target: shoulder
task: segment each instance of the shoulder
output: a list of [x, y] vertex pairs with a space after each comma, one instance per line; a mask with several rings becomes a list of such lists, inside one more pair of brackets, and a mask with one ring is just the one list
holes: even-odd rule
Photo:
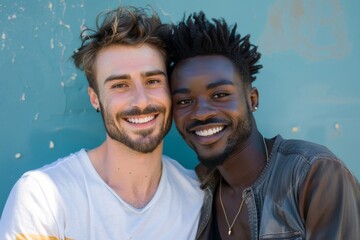
[[276, 138], [280, 138], [281, 141], [279, 142], [277, 150], [278, 154], [279, 154], [285, 157], [295, 157], [293, 158], [299, 157], [307, 163], [312, 164], [317, 161], [320, 160], [340, 161], [336, 155], [325, 146], [312, 142], [303, 140], [291, 139], [283, 139], [279, 136]]
[[32, 170], [25, 173], [17, 180], [11, 191], [9, 198], [12, 198], [12, 202], [22, 205], [25, 200], [28, 204], [39, 205], [51, 205], [56, 203], [65, 195], [71, 192], [78, 191], [81, 187], [79, 179], [83, 178], [79, 172], [83, 172], [79, 167], [82, 155], [86, 154], [85, 149], [65, 157], [57, 160], [38, 169]]
[[85, 150], [81, 150], [65, 157], [57, 159], [57, 160], [42, 167], [37, 169], [28, 171], [24, 173], [18, 181], [18, 185], [21, 187], [25, 187], [28, 185], [32, 186], [36, 183], [38, 185], [43, 188], [48, 188], [59, 183], [63, 182], [67, 182], [78, 175], [79, 169], [83, 167], [85, 161], [83, 158], [87, 156]]
[[293, 175], [297, 173], [302, 179], [306, 176], [309, 177], [314, 175], [323, 175], [322, 180], [326, 175], [330, 180], [332, 175], [342, 177], [349, 176], [353, 180], [353, 176], [342, 160], [338, 158], [335, 154], [326, 147], [320, 144], [303, 140], [283, 139], [279, 136], [275, 142], [276, 148], [276, 167], [277, 171], [283, 170], [284, 174], [291, 171]]

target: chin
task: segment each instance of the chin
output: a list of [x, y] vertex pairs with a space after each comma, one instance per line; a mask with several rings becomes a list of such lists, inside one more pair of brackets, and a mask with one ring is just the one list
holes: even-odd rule
[[203, 156], [198, 154], [197, 156], [199, 161], [205, 166], [209, 168], [213, 168], [223, 164], [225, 159], [225, 158], [222, 157], [222, 155], [212, 156]]

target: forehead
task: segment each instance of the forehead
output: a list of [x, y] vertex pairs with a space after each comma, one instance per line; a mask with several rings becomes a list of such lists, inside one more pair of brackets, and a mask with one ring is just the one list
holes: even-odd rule
[[241, 79], [234, 66], [232, 62], [227, 58], [223, 56], [217, 55], [211, 55], [209, 56], [199, 56], [187, 59], [180, 62], [175, 68], [172, 75], [171, 80], [171, 85], [174, 87], [188, 87], [193, 84], [199, 85], [205, 83], [203, 84], [207, 84], [213, 81], [224, 80], [232, 81], [236, 84], [240, 84]]
[[111, 45], [101, 50], [98, 54], [95, 62], [96, 78], [100, 80], [104, 79], [108, 76], [114, 74], [126, 74], [131, 75], [141, 73], [148, 71], [159, 70], [165, 71], [166, 70], [164, 58], [160, 52], [154, 48], [146, 44], [137, 46]]

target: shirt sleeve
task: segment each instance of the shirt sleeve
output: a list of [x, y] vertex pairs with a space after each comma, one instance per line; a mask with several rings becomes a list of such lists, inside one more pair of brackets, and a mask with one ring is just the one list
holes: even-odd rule
[[331, 239], [358, 239], [360, 232], [359, 228], [360, 224], [360, 188], [359, 183], [341, 161], [330, 159], [318, 159], [311, 167], [300, 190], [299, 209], [301, 215], [305, 222], [306, 232], [306, 239], [310, 240]]
[[25, 175], [19, 179], [11, 191], [4, 208], [0, 222], [0, 239], [8, 240], [21, 239], [60, 239], [57, 222], [55, 220], [54, 206], [56, 206], [56, 202], [49, 202], [49, 200], [54, 200], [53, 191], [45, 188], [49, 186], [49, 183], [44, 182], [43, 180], [50, 182], [50, 180], [41, 179], [41, 183], [35, 179], [28, 175]]

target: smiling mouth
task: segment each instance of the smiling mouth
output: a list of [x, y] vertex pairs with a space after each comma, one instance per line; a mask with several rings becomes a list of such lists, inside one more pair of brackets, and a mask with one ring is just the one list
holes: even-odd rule
[[198, 130], [193, 132], [198, 136], [203, 137], [208, 137], [213, 135], [224, 130], [225, 127], [223, 126], [219, 126], [217, 127], [213, 127], [208, 129], [202, 130]]
[[141, 124], [149, 122], [153, 120], [154, 118], [155, 120], [156, 115], [150, 115], [152, 116], [140, 117], [135, 117], [127, 118], [126, 121], [133, 124]]

